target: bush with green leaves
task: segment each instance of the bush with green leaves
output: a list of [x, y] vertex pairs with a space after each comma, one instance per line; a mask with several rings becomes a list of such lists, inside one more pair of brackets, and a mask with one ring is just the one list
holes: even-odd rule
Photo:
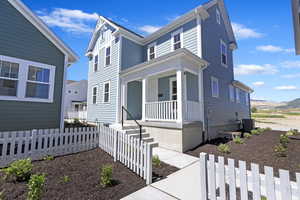
[[244, 137], [247, 139], [251, 138], [252, 135], [249, 133], [244, 133]]
[[155, 167], [160, 167], [161, 165], [161, 161], [158, 155], [154, 155], [152, 159], [152, 162]]
[[48, 155], [44, 157], [43, 160], [47, 161], [51, 161], [54, 160], [54, 156], [50, 155]]
[[7, 178], [11, 178], [14, 180], [19, 182], [28, 180], [30, 178], [32, 171], [33, 166], [30, 158], [26, 159], [18, 160], [10, 164], [10, 166], [2, 170], [3, 171], [5, 175], [5, 179]]
[[28, 189], [27, 200], [39, 200], [41, 197], [44, 187], [46, 179], [45, 173], [41, 175], [35, 174], [31, 176], [29, 181], [27, 185], [28, 187]]
[[287, 135], [285, 134], [281, 134], [280, 137], [280, 144], [281, 144], [286, 147], [289, 142], [289, 139]]
[[253, 130], [251, 130], [251, 134], [254, 135], [260, 135], [261, 133], [259, 130], [255, 129]]
[[286, 157], [287, 155], [287, 148], [281, 144], [279, 144], [274, 147], [275, 154], [279, 157]]
[[231, 149], [229, 145], [227, 144], [221, 144], [219, 145], [218, 145], [217, 149], [219, 152], [228, 154], [231, 153]]
[[103, 187], [107, 187], [112, 185], [112, 181], [113, 181], [112, 177], [113, 173], [113, 166], [111, 165], [105, 165], [101, 168], [100, 173], [100, 183]]
[[259, 110], [255, 107], [252, 107], [251, 110], [252, 113], [255, 113]]
[[4, 200], [4, 191], [1, 191], [0, 194], [0, 200]]
[[291, 130], [287, 131], [286, 135], [289, 136], [294, 136], [298, 134], [298, 130], [296, 129], [289, 129]]
[[66, 176], [64, 176], [61, 178], [63, 183], [69, 183], [71, 181], [70, 177], [65, 175]]
[[262, 130], [266, 131], [272, 131], [272, 128], [268, 127], [267, 127]]
[[237, 144], [244, 144], [244, 140], [241, 138], [237, 136], [238, 137], [234, 137], [233, 142]]

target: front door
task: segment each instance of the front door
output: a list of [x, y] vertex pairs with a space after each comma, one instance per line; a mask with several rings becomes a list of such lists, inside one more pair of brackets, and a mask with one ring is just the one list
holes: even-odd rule
[[177, 82], [176, 77], [174, 77], [170, 79], [170, 100], [177, 100]]

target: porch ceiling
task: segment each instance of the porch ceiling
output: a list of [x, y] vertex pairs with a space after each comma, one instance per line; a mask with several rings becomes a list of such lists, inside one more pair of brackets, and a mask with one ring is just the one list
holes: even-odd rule
[[161, 73], [172, 70], [182, 69], [185, 67], [194, 66], [195, 68], [202, 69], [208, 66], [209, 64], [208, 62], [203, 59], [202, 59], [194, 54], [188, 50], [184, 48], [182, 48], [177, 50], [149, 61], [136, 65], [120, 72], [120, 76], [124, 78], [133, 74], [137, 75], [138, 73], [140, 77], [151, 75], [157, 73]]

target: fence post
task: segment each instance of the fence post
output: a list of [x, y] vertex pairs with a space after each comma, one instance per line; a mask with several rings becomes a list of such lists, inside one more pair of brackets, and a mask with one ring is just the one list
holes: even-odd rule
[[148, 185], [152, 183], [152, 148], [151, 144], [147, 144], [147, 173], [146, 184]]
[[202, 152], [201, 154], [200, 152], [200, 163], [199, 161], [200, 169], [200, 196], [201, 196], [203, 200], [207, 200], [208, 198], [208, 188], [207, 171], [207, 154]]
[[113, 135], [114, 141], [114, 149], [113, 147], [114, 151], [114, 155], [113, 153], [114, 161], [115, 163], [117, 160], [117, 149], [118, 151], [117, 145], [118, 131], [114, 131], [113, 133], [115, 134]]

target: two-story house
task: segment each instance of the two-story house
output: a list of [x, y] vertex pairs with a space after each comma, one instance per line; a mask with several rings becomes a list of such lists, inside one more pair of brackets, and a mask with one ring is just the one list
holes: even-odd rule
[[[187, 13], [150, 35], [145, 37], [139, 35], [100, 15], [100, 17], [87, 50], [87, 55], [89, 59], [88, 92], [88, 120], [106, 123], [116, 128], [120, 126], [122, 119], [127, 119], [126, 123], [133, 119], [138, 120], [152, 137], [163, 147], [179, 151], [185, 151], [192, 148], [209, 139], [215, 138], [220, 131], [239, 129], [237, 120], [250, 118], [249, 95], [252, 91], [249, 87], [234, 79], [232, 53], [237, 47], [231, 24], [223, 0], [213, 0], [198, 7]], [[123, 111], [122, 107], [126, 108], [130, 115]]]

